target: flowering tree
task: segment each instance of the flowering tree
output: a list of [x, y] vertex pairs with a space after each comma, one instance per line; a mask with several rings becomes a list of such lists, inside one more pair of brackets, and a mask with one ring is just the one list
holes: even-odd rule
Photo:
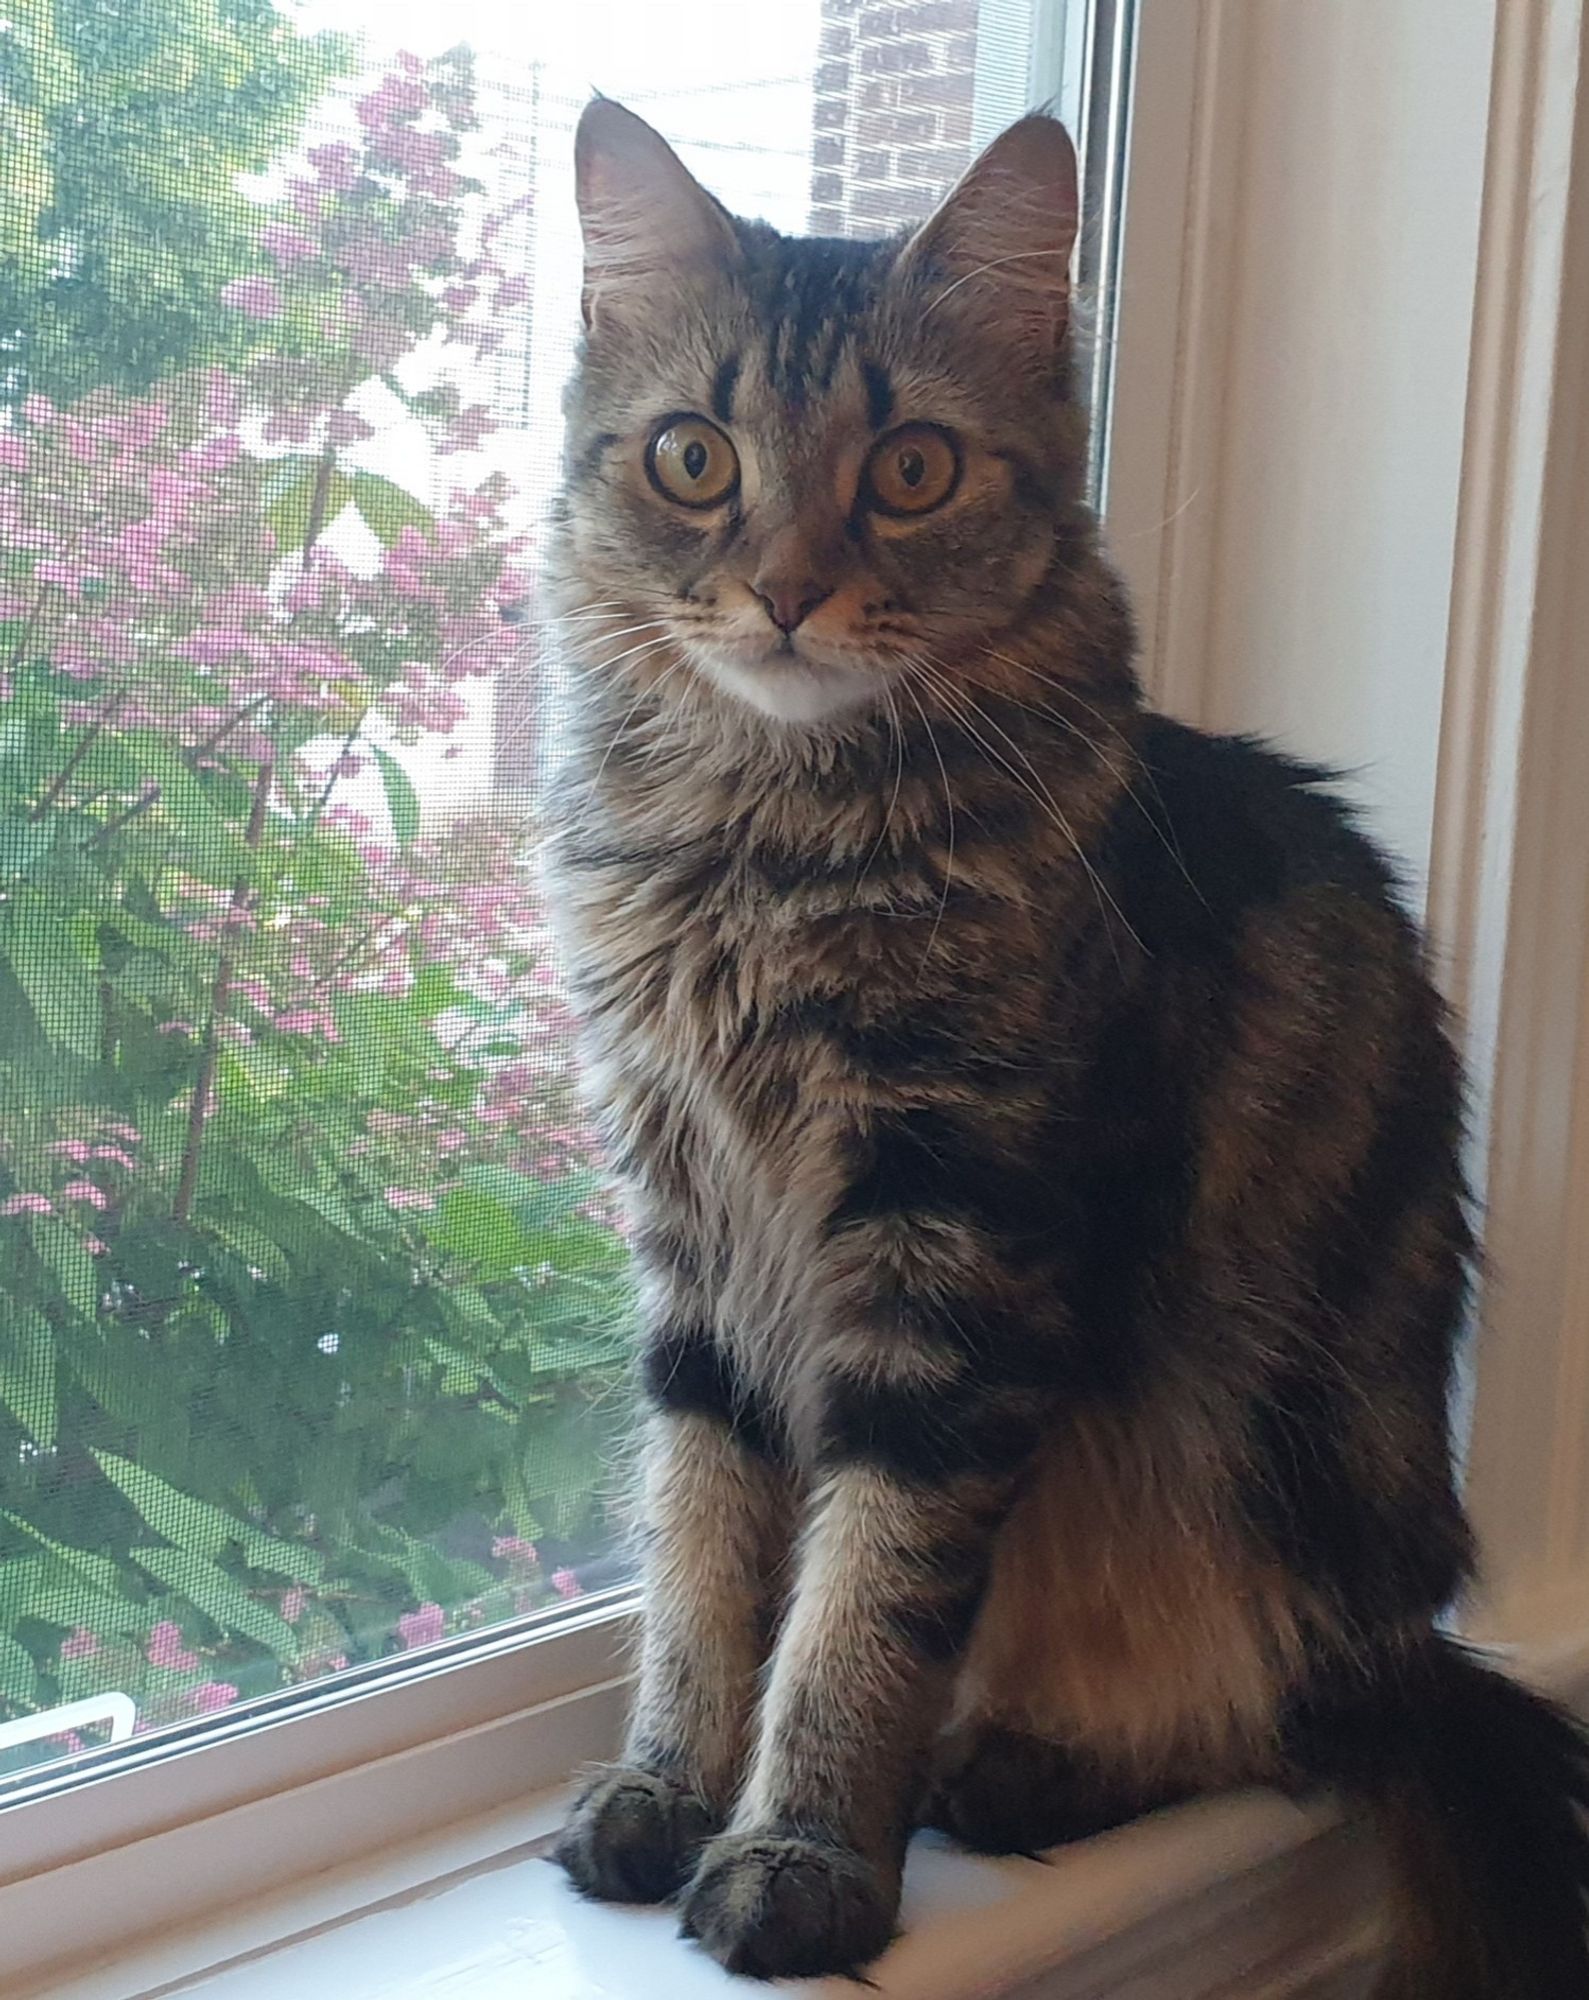
[[489, 816], [431, 828], [398, 754], [404, 742], [445, 740], [466, 716], [466, 683], [510, 666], [529, 549], [507, 526], [500, 479], [421, 497], [369, 469], [361, 454], [382, 422], [407, 425], [442, 470], [480, 440], [489, 420], [462, 390], [518, 282], [497, 265], [461, 151], [473, 121], [470, 70], [458, 57], [403, 62], [356, 103], [357, 137], [309, 148], [257, 232], [271, 269], [215, 278], [216, 306], [272, 333], [244, 364], [189, 374], [142, 398], [102, 388], [64, 407], [33, 395], [0, 436], [0, 1599], [0, 1698], [22, 1712], [114, 1687], [135, 1694], [147, 1725], [577, 1593], [579, 1556], [601, 1542], [602, 1445], [614, 1418], [626, 1307], [623, 1247], [602, 1203], [573, 1101], [548, 941], [523, 869], [524, 830]]
[[[214, 268], [263, 270], [266, 260], [238, 174], [259, 171], [292, 138], [306, 110], [349, 54], [340, 37], [304, 35], [268, 0], [23, 0], [0, 26], [0, 405], [31, 392], [70, 398], [99, 383], [141, 389], [179, 365], [245, 353], [256, 344], [253, 326], [214, 312]], [[208, 262], [192, 257], [193, 243], [205, 244]]]

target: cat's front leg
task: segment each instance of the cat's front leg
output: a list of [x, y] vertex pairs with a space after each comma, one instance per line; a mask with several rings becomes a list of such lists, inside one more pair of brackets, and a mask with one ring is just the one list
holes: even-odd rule
[[725, 1359], [703, 1327], [665, 1325], [649, 1342], [644, 1375], [653, 1409], [644, 1444], [644, 1611], [638, 1690], [621, 1761], [590, 1774], [561, 1837], [555, 1855], [584, 1892], [614, 1901], [659, 1901], [673, 1894], [688, 1875], [703, 1842], [722, 1825], [743, 1772], [758, 1673], [765, 1655], [769, 1572], [787, 1543], [791, 1506], [785, 1479], [744, 1403], [733, 1392]]
[[830, 1466], [815, 1499], [791, 1605], [774, 1654], [751, 1771], [728, 1831], [709, 1843], [683, 1903], [683, 1928], [730, 1969], [766, 1978], [852, 1971], [878, 1954], [894, 1934], [905, 1846], [919, 1801], [926, 1748], [942, 1717], [952, 1671], [980, 1599], [994, 1527], [1007, 1497], [1003, 1478], [977, 1475], [925, 1483], [868, 1455]]

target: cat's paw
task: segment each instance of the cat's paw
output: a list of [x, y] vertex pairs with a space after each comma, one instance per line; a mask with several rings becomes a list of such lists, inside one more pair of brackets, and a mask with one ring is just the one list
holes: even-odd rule
[[730, 1971], [758, 1978], [853, 1973], [880, 1954], [893, 1937], [898, 1903], [897, 1883], [886, 1881], [862, 1856], [837, 1846], [798, 1837], [726, 1834], [708, 1843], [681, 1907], [681, 1928]]
[[552, 1854], [583, 1893], [600, 1899], [623, 1902], [661, 1902], [673, 1896], [687, 1878], [701, 1848], [718, 1823], [709, 1805], [680, 1780], [638, 1768], [614, 1766], [595, 1771], [576, 1801]]

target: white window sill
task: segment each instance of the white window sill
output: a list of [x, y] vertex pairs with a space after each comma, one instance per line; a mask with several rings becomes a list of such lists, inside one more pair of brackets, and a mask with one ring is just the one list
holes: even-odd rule
[[[1130, 1994], [1132, 2000], [1345, 2000], [1359, 1991], [1372, 1946], [1373, 1856], [1368, 1842], [1324, 1804], [1304, 1809], [1263, 1794], [1199, 1803], [1039, 1861], [970, 1859], [928, 1839], [918, 1840], [908, 1868], [903, 1937], [874, 1971], [881, 2000], [988, 2000], [991, 1995], [1080, 2000]], [[578, 1899], [543, 1853], [562, 1802], [559, 1794], [416, 1841], [49, 1990], [53, 2000], [362, 2000], [708, 2000], [767, 1990], [731, 1978], [678, 1938], [669, 1912], [601, 1907]], [[859, 1989], [840, 1980], [794, 1983], [782, 1991], [848, 1997]]]

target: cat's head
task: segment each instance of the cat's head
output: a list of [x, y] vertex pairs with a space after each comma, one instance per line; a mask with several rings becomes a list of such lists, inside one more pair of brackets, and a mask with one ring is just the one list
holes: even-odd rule
[[1025, 118], [992, 144], [928, 221], [904, 241], [796, 240], [729, 216], [649, 126], [614, 102], [598, 99], [583, 114], [576, 146], [578, 202], [586, 249], [584, 351], [569, 394], [568, 474], [557, 583], [571, 638], [588, 671], [736, 703], [783, 723], [811, 725], [882, 703], [900, 681], [914, 693], [993, 655], [1041, 590], [1085, 477], [1085, 427], [1068, 382], [1069, 264], [1077, 222], [1076, 158], [1062, 126], [1043, 116]]

